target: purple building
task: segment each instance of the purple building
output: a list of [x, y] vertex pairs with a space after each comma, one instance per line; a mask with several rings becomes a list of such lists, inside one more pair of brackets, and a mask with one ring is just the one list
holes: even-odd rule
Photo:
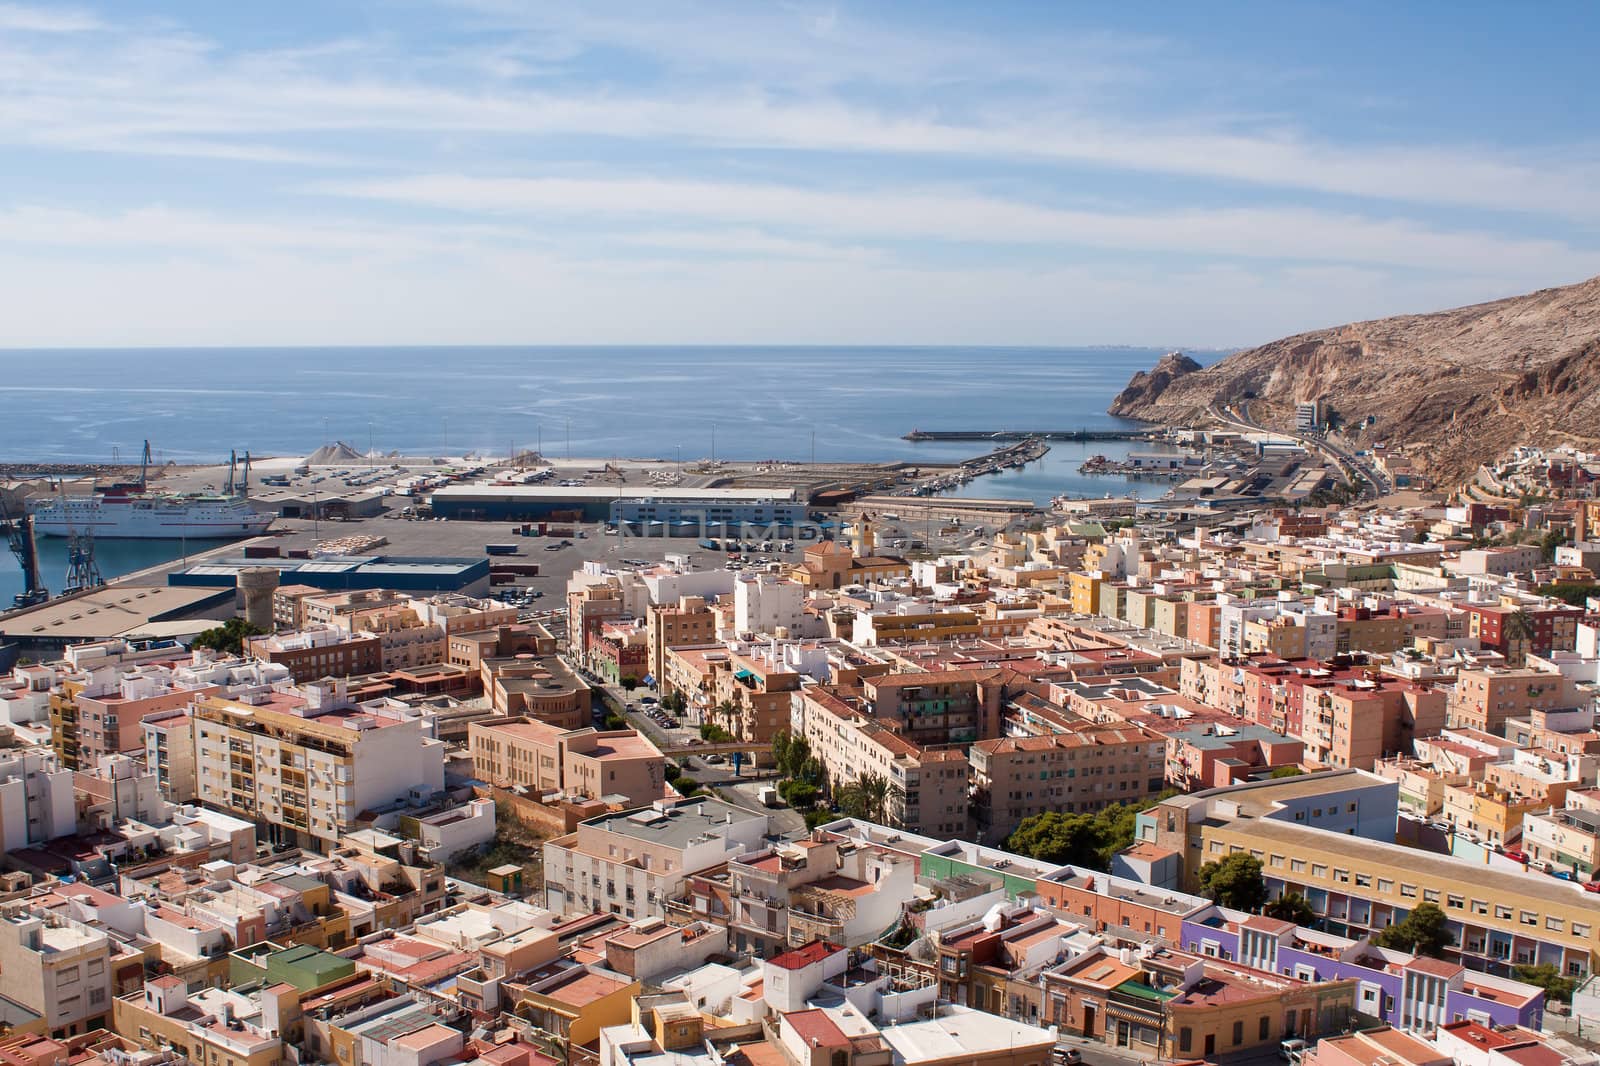
[[1355, 978], [1358, 982], [1356, 1009], [1364, 1019], [1414, 1032], [1430, 1032], [1441, 1025], [1465, 1019], [1489, 1026], [1520, 1025], [1539, 1030], [1543, 1011], [1544, 990], [1517, 981], [1471, 971], [1458, 964], [1374, 946], [1366, 939], [1354, 940], [1297, 926], [1290, 922], [1213, 907], [1182, 920], [1184, 950], [1229, 960], [1267, 972], [1316, 981]]

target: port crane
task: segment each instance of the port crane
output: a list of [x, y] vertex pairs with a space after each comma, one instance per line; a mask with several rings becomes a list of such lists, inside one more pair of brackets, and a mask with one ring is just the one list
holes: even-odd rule
[[5, 528], [9, 548], [21, 566], [24, 578], [24, 590], [13, 598], [13, 608], [31, 607], [45, 602], [50, 598], [42, 577], [33, 528], [33, 516], [24, 510], [14, 517], [0, 497], [0, 524]]

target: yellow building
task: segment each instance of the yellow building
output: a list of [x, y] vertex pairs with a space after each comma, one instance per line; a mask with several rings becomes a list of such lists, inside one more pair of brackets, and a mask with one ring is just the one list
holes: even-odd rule
[[1073, 613], [1085, 615], [1098, 614], [1100, 605], [1100, 590], [1104, 578], [1097, 572], [1074, 572], [1069, 575], [1070, 600]]
[[598, 1039], [600, 1028], [627, 1024], [631, 1021], [633, 998], [642, 990], [640, 982], [607, 970], [586, 967], [569, 962], [558, 962], [504, 986], [515, 1013], [571, 1047], [582, 1046]]
[[298, 989], [284, 982], [246, 993], [207, 987], [191, 995], [182, 980], [168, 974], [148, 981], [143, 990], [115, 1000], [113, 1025], [118, 1035], [153, 1050], [170, 1049], [193, 1063], [209, 1066], [274, 1066], [283, 1061], [284, 1041], [299, 1042], [302, 1024]]

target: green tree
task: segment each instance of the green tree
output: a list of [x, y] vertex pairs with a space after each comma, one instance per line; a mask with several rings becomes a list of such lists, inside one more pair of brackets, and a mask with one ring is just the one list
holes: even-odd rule
[[1317, 919], [1315, 912], [1308, 900], [1302, 894], [1290, 892], [1283, 895], [1267, 903], [1262, 912], [1267, 916], [1301, 926], [1309, 926]]
[[793, 808], [802, 810], [814, 806], [820, 795], [820, 790], [814, 785], [808, 782], [792, 779], [782, 781], [777, 790], [786, 803]]
[[636, 676], [630, 674], [621, 676], [619, 683], [624, 690], [630, 693], [638, 688], [640, 682]]
[[196, 636], [192, 644], [193, 647], [210, 649], [225, 654], [242, 654], [245, 639], [262, 634], [266, 631], [241, 617], [227, 620], [221, 627], [214, 627], [203, 631]]
[[713, 723], [707, 722], [698, 727], [701, 738], [712, 743], [722, 743], [734, 741], [734, 736], [725, 729]]
[[1541, 550], [1543, 558], [1547, 562], [1553, 560], [1557, 548], [1561, 546], [1567, 542], [1567, 535], [1565, 531], [1557, 529], [1553, 529], [1546, 532], [1541, 539]]
[[1239, 852], [1228, 855], [1220, 860], [1205, 863], [1198, 872], [1201, 894], [1223, 906], [1246, 911], [1258, 911], [1266, 900], [1267, 891], [1262, 872], [1262, 862], [1247, 853]]
[[674, 690], [661, 698], [660, 705], [667, 712], [676, 716], [681, 716], [687, 708], [687, 700], [681, 692]]
[[1519, 965], [1514, 967], [1513, 974], [1517, 980], [1544, 989], [1547, 999], [1563, 1002], [1570, 1002], [1577, 983], [1574, 979], [1563, 975], [1552, 963], [1542, 963], [1537, 965]]
[[1424, 902], [1417, 907], [1401, 922], [1388, 926], [1373, 936], [1372, 942], [1379, 946], [1437, 958], [1441, 956], [1444, 949], [1456, 942], [1449, 930], [1444, 912], [1436, 904]]
[[1600, 585], [1589, 583], [1556, 583], [1540, 586], [1537, 590], [1540, 595], [1556, 598], [1571, 606], [1583, 607], [1590, 596], [1600, 595]]

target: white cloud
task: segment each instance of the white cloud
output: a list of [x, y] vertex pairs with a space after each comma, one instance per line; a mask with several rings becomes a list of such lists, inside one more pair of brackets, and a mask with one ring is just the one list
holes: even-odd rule
[[91, 13], [63, 6], [44, 7], [5, 3], [0, 3], [0, 32], [52, 34], [72, 34], [103, 30], [106, 25]]
[[1198, 255], [1380, 264], [1450, 270], [1543, 270], [1573, 277], [1600, 270], [1600, 253], [1579, 250], [1557, 241], [1508, 238], [1485, 233], [1436, 231], [1404, 219], [1380, 219], [1301, 208], [1218, 208], [1136, 213], [1059, 209], [958, 191], [914, 188], [835, 191], [762, 184], [636, 178], [476, 178], [458, 175], [430, 175], [405, 178], [318, 184], [315, 191], [412, 205], [519, 216], [708, 221], [840, 234], [856, 239], [935, 240], [1008, 244], [1061, 245], [1125, 251], [1169, 251]]

